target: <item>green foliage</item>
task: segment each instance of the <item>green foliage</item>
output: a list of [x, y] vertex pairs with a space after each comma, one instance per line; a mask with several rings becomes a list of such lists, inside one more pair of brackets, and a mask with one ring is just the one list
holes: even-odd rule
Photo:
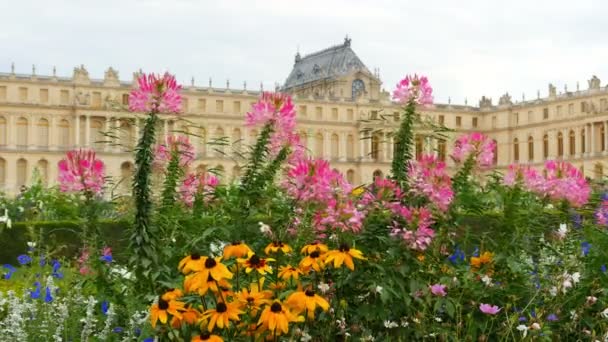
[[416, 113], [415, 111], [416, 107], [414, 101], [409, 101], [404, 110], [404, 114], [398, 131], [394, 138], [395, 147], [391, 170], [392, 175], [399, 185], [406, 188], [407, 180], [407, 167], [410, 160], [413, 160], [413, 148], [414, 134], [413, 132]]

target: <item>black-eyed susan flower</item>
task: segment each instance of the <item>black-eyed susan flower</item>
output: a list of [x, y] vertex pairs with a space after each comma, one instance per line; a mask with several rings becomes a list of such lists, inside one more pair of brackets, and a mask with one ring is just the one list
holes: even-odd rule
[[257, 285], [258, 284], [252, 284], [249, 289], [244, 289], [235, 295], [242, 309], [246, 308], [250, 310], [252, 316], [256, 316], [259, 311], [263, 305], [267, 305], [271, 303], [270, 299], [274, 295], [269, 291], [259, 291]]
[[239, 315], [244, 313], [243, 311], [239, 310], [237, 305], [233, 303], [218, 302], [215, 308], [207, 310], [203, 315], [203, 319], [208, 319], [209, 321], [207, 328], [208, 331], [213, 331], [214, 327], [216, 326], [221, 329], [227, 328], [229, 325], [231, 320], [237, 322], [240, 320]]
[[322, 297], [315, 293], [312, 289], [309, 289], [305, 291], [299, 291], [295, 292], [288, 297], [285, 304], [292, 308], [294, 312], [298, 314], [306, 311], [309, 319], [314, 319], [315, 310], [318, 305], [323, 311], [327, 311], [329, 307], [329, 303]]
[[304, 254], [308, 255], [316, 251], [322, 254], [327, 252], [329, 249], [327, 245], [317, 242], [316, 242], [306, 245], [301, 249], [301, 253]]
[[258, 323], [262, 331], [268, 330], [277, 335], [287, 334], [289, 330], [289, 323], [294, 322], [303, 321], [303, 318], [292, 313], [286, 306], [281, 304], [279, 301], [275, 301], [264, 309], [260, 316]]
[[163, 324], [167, 324], [168, 316], [169, 314], [178, 318], [182, 318], [181, 312], [185, 310], [185, 303], [173, 300], [167, 301], [159, 297], [158, 303], [153, 304], [150, 309], [150, 319], [152, 327], [155, 328], [157, 322], [159, 321]]
[[280, 267], [278, 276], [282, 279], [284, 280], [288, 280], [292, 279], [297, 281], [298, 280], [300, 275], [302, 275], [302, 271], [298, 268], [294, 267], [290, 265], [285, 265], [287, 266], [282, 266]]
[[264, 252], [268, 255], [272, 253], [276, 253], [280, 251], [284, 253], [285, 254], [287, 254], [292, 252], [292, 248], [288, 245], [280, 241], [275, 241], [269, 244], [268, 244], [264, 250]]
[[176, 329], [180, 329], [183, 324], [193, 325], [197, 323], [201, 315], [199, 311], [194, 308], [188, 306], [181, 314], [182, 317], [173, 316], [171, 322], [171, 326]]
[[176, 300], [182, 297], [183, 296], [183, 292], [179, 289], [176, 289], [173, 288], [169, 289], [160, 297], [166, 301], [175, 300]]
[[271, 258], [260, 258], [257, 254], [249, 253], [248, 258], [238, 259], [238, 262], [242, 264], [245, 268], [246, 273], [250, 273], [255, 270], [260, 274], [264, 275], [268, 273], [272, 274], [272, 268], [268, 264], [269, 261], [275, 261]]
[[233, 257], [236, 258], [241, 258], [246, 257], [249, 253], [253, 253], [249, 246], [245, 244], [241, 241], [236, 241], [229, 244], [224, 247], [223, 254], [223, 259], [226, 260]]
[[218, 281], [224, 279], [230, 279], [234, 276], [228, 269], [225, 265], [220, 262], [221, 257], [214, 258], [210, 257], [206, 257], [204, 262], [203, 267], [198, 273], [200, 273], [203, 279], [207, 280], [209, 276]]
[[324, 259], [326, 254], [322, 254], [318, 251], [313, 251], [313, 252], [300, 261], [299, 267], [305, 272], [309, 272], [311, 268], [317, 272], [321, 272], [324, 267]]
[[226, 279], [222, 279], [217, 282], [210, 274], [205, 281], [203, 278], [203, 276], [200, 272], [198, 273], [186, 276], [184, 283], [184, 289], [188, 292], [196, 292], [202, 296], [206, 294], [209, 290], [215, 293], [219, 292], [221, 288], [226, 288], [230, 289], [231, 285]]
[[204, 266], [204, 259], [197, 253], [192, 253], [181, 260], [178, 265], [178, 268], [182, 273], [187, 274], [191, 272], [194, 272], [202, 270]]
[[334, 268], [339, 268], [344, 264], [352, 271], [354, 271], [354, 265], [353, 258], [365, 260], [361, 251], [351, 248], [346, 244], [341, 244], [338, 250], [332, 250], [326, 253], [325, 264], [333, 263]]
[[213, 335], [207, 332], [204, 332], [199, 335], [192, 337], [191, 342], [221, 342], [225, 341], [219, 336], [215, 335]]

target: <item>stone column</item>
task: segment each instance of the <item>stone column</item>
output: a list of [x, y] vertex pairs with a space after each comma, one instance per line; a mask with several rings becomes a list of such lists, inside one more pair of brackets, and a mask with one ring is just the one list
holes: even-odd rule
[[[15, 116], [13, 115], [9, 115], [8, 118], [6, 133], [7, 133], [7, 144], [9, 148], [14, 149], [16, 146], [16, 135]], [[9, 168], [8, 161], [7, 162], [7, 169]]]
[[346, 161], [347, 159], [346, 153], [347, 149], [347, 137], [346, 132], [340, 132], [339, 147], [339, 160], [342, 161]]
[[[57, 119], [54, 115], [50, 117], [49, 128], [49, 149], [52, 150], [57, 150], [58, 141], [59, 137], [58, 136], [58, 132], [56, 132], [56, 125]], [[50, 183], [51, 178], [49, 176], [49, 184], [51, 184], [51, 181]], [[49, 170], [54, 168], [50, 167], [49, 166]], [[51, 165], [50, 162], [49, 165]]]
[[382, 142], [381, 147], [382, 145], [381, 157], [381, 161], [384, 162], [388, 161], [389, 159], [389, 147], [388, 134], [384, 133], [382, 135]]
[[595, 154], [595, 147], [596, 143], [595, 136], [595, 131], [594, 122], [593, 124], [592, 122], [590, 127], [591, 133], [590, 152], [591, 156], [594, 156]]
[[314, 141], [314, 137], [312, 129], [308, 129], [305, 137], [307, 154], [309, 156], [314, 156], [314, 148], [315, 148], [312, 143]]
[[75, 118], [75, 139], [74, 141], [76, 146], [79, 146], [80, 144], [80, 116], [77, 114]]
[[34, 127], [36, 119], [35, 117], [31, 116], [28, 119], [27, 135], [26, 148], [29, 149], [38, 149], [39, 135], [34, 133], [36, 133]]
[[362, 135], [359, 140], [359, 153], [361, 160], [362, 160], [366, 159], [365, 148], [366, 133], [362, 133]]
[[584, 157], [586, 157], [590, 155], [590, 146], [589, 142], [590, 138], [590, 132], [589, 125], [587, 124], [584, 125], [585, 133], [585, 140], [584, 138], [585, 144], [585, 151], [583, 154]]
[[327, 160], [331, 160], [331, 136], [329, 131], [324, 129], [323, 134], [324, 139], [323, 154], [323, 158]]
[[[104, 127], [103, 129], [106, 134], [114, 134], [114, 132], [110, 133], [110, 117], [105, 117], [104, 123]], [[108, 142], [109, 137], [104, 137], [104, 140], [105, 142], [103, 146], [103, 150], [104, 152], [108, 152], [110, 150], [111, 142]]]
[[604, 148], [603, 152], [605, 156], [606, 155], [608, 154], [608, 123], [607, 121], [603, 121], [602, 123], [604, 128]]
[[86, 147], [90, 147], [91, 143], [90, 134], [90, 116], [89, 114], [85, 114], [85, 145]]
[[387, 135], [387, 145], [388, 157], [386, 161], [388, 162], [392, 161], [394, 152], [394, 138], [392, 135], [388, 134]]
[[163, 138], [162, 140], [164, 141], [168, 135], [168, 120], [163, 120], [163, 131], [164, 133]]

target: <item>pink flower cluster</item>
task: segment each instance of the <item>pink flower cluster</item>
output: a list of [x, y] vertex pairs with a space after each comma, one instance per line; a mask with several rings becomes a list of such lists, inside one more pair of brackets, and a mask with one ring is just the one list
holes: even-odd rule
[[78, 192], [83, 191], [95, 194], [101, 193], [104, 183], [104, 164], [101, 160], [96, 158], [96, 153], [92, 150], [72, 150], [67, 152], [66, 157], [58, 163], [59, 173], [58, 179], [61, 191], [66, 192]]
[[202, 198], [204, 202], [209, 200], [213, 197], [213, 193], [219, 182], [218, 178], [213, 175], [201, 173], [199, 174], [188, 174], [180, 187], [180, 198], [183, 203], [190, 207], [193, 205], [197, 197]]
[[580, 171], [570, 163], [566, 162], [546, 161], [545, 166], [546, 177], [544, 176], [531, 167], [515, 165], [510, 165], [508, 171], [503, 180], [503, 183], [508, 186], [512, 186], [518, 183], [522, 183], [525, 188], [532, 192], [555, 201], [565, 200], [574, 207], [579, 207], [587, 203], [591, 192], [591, 188]]
[[440, 210], [446, 212], [454, 197], [454, 195], [451, 184], [451, 179], [446, 170], [446, 164], [433, 155], [422, 155], [420, 160], [411, 162], [409, 166], [408, 173], [411, 189], [414, 194], [426, 197], [432, 203]]
[[408, 247], [414, 250], [423, 251], [427, 249], [431, 243], [435, 233], [431, 226], [434, 222], [431, 211], [424, 207], [417, 208], [413, 207], [412, 208], [401, 206], [396, 213], [405, 223], [404, 225], [396, 220], [394, 220], [390, 235], [402, 238]]
[[155, 149], [156, 150], [154, 162], [154, 167], [160, 169], [164, 169], [171, 159], [174, 152], [178, 152], [180, 161], [179, 162], [180, 167], [185, 168], [189, 166], [196, 156], [194, 147], [187, 136], [173, 136], [167, 136], [165, 144], [158, 144]]
[[401, 189], [395, 181], [379, 177], [376, 177], [371, 185], [363, 195], [359, 203], [368, 209], [372, 207], [379, 209], [383, 209], [385, 208], [394, 211], [401, 205], [400, 202], [404, 195]]
[[456, 163], [464, 162], [471, 156], [474, 158], [478, 167], [487, 167], [493, 164], [495, 149], [496, 151], [496, 143], [488, 137], [478, 132], [462, 135], [456, 140], [453, 151], [452, 157]]
[[407, 103], [411, 101], [424, 106], [429, 105], [433, 103], [432, 88], [430, 85], [426, 76], [417, 77], [419, 75], [413, 75], [415, 76], [408, 75], [397, 84], [396, 88], [393, 92], [393, 99], [401, 103]]
[[156, 74], [143, 74], [137, 79], [138, 87], [130, 92], [129, 97], [129, 109], [135, 112], [158, 113], [180, 113], [182, 98], [180, 94], [181, 86], [177, 84], [174, 76], [166, 72], [162, 77]]
[[296, 117], [296, 111], [291, 97], [287, 94], [276, 92], [263, 92], [258, 102], [252, 105], [251, 111], [246, 114], [245, 124], [250, 127], [255, 126], [264, 126], [269, 123], [272, 123], [273, 131], [270, 140], [269, 150], [271, 155], [274, 156], [285, 146], [290, 146], [299, 155], [302, 151], [302, 147], [300, 143], [299, 136], [295, 133]]
[[[327, 238], [327, 231], [348, 231], [357, 232], [361, 231], [364, 213], [360, 211], [350, 196], [352, 185], [348, 183], [340, 172], [330, 168], [329, 162], [321, 159], [301, 158], [296, 160], [287, 172], [286, 180], [281, 184], [287, 193], [298, 202], [299, 209], [306, 207], [312, 207], [314, 211], [313, 224], [319, 238]], [[296, 217], [291, 232], [301, 221]]]
[[595, 213], [596, 220], [599, 225], [608, 226], [608, 199], [603, 199]]

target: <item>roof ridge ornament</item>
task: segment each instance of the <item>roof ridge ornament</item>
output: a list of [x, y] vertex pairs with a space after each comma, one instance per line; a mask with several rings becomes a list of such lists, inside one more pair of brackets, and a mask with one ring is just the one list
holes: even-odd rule
[[342, 44], [346, 47], [350, 47], [352, 39], [347, 35], [346, 35], [344, 40], [344, 44]]

